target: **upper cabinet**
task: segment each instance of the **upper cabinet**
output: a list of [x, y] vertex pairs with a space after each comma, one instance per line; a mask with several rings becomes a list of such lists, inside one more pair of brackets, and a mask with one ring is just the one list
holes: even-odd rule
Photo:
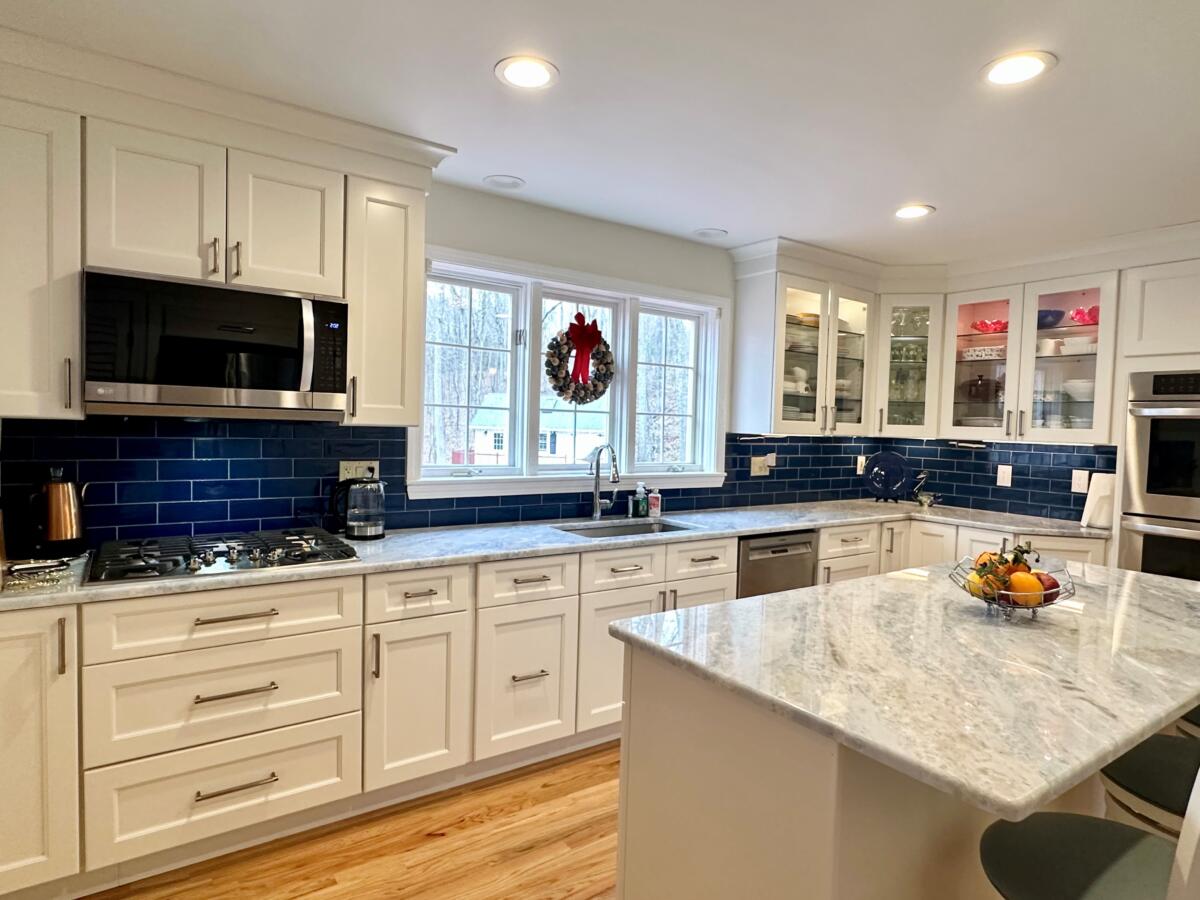
[[1112, 272], [949, 295], [947, 305], [940, 436], [955, 438], [1087, 443], [1109, 440], [1109, 406], [1112, 384], [1116, 275]]
[[4, 318], [5, 348], [0, 357], [0, 417], [82, 418], [81, 385], [80, 226], [81, 193], [80, 176], [80, 116], [0, 98], [0, 292], [0, 307]]
[[344, 175], [337, 172], [97, 119], [87, 120], [86, 265], [338, 297], [343, 296]]
[[867, 395], [873, 316], [876, 299], [874, 294], [835, 284], [830, 290], [830, 344], [828, 354], [829, 373], [826, 383], [829, 409], [828, 426], [830, 433], [865, 434], [868, 428]]
[[897, 437], [932, 438], [937, 436], [937, 404], [941, 357], [944, 298], [942, 294], [884, 294], [880, 300], [879, 339], [875, 357], [878, 361], [874, 398], [875, 419], [870, 424], [875, 434]]
[[1128, 269], [1122, 274], [1121, 295], [1121, 319], [1122, 353], [1126, 356], [1177, 354], [1193, 354], [1197, 352], [1196, 334], [1189, 326], [1200, 307], [1200, 260], [1185, 261]]

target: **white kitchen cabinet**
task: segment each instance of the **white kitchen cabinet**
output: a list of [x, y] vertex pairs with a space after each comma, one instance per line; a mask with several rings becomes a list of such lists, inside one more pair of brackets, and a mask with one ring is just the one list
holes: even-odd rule
[[1014, 533], [972, 527], [958, 526], [955, 554], [956, 560], [968, 556], [973, 559], [985, 552], [1005, 552], [1013, 548], [1016, 542], [1016, 537]]
[[894, 437], [933, 438], [937, 436], [939, 383], [942, 357], [944, 296], [940, 294], [884, 294], [880, 299], [879, 339], [876, 351], [877, 365], [874, 396], [875, 419], [870, 423], [873, 434]]
[[0, 818], [0, 894], [79, 872], [79, 799], [76, 607], [60, 607], [0, 613], [0, 764], [0, 792], [5, 812]]
[[723, 575], [716, 575], [670, 582], [666, 583], [666, 609], [684, 609], [696, 606], [731, 600], [737, 598], [737, 572]]
[[880, 527], [878, 523], [835, 526], [820, 529], [818, 533], [817, 549], [818, 559], [823, 559], [877, 552], [880, 535]]
[[817, 573], [818, 582], [822, 584], [830, 584], [879, 574], [879, 556], [878, 552], [818, 560]]
[[885, 573], [899, 570], [909, 567], [909, 548], [911, 537], [911, 527], [914, 523], [910, 521], [897, 521], [881, 523], [880, 566], [880, 572]]
[[1128, 269], [1121, 275], [1121, 329], [1122, 355], [1127, 356], [1151, 356], [1173, 354], [1194, 354], [1197, 350], [1195, 330], [1187, 326], [1195, 320], [1196, 312], [1200, 307], [1200, 260], [1192, 260]]
[[364, 695], [364, 790], [372, 790], [460, 766], [470, 762], [472, 639], [472, 613], [465, 611], [367, 626], [365, 652], [367, 670]]
[[551, 556], [529, 558], [523, 557], [480, 564], [476, 566], [476, 595], [478, 607], [499, 606], [527, 600], [537, 600], [579, 595], [580, 558], [578, 554], [562, 554]]
[[738, 539], [734, 537], [679, 543], [670, 543], [666, 545], [666, 580], [675, 580], [731, 573], [736, 574], [738, 562]]
[[0, 357], [0, 417], [82, 419], [81, 372], [80, 233], [81, 229], [80, 120], [77, 115], [0, 98], [0, 248], [0, 311], [3, 315], [5, 348]]
[[575, 732], [579, 605], [577, 595], [484, 608], [478, 611], [475, 677], [475, 759], [484, 759], [570, 735]]
[[957, 562], [957, 526], [939, 523], [912, 520], [909, 527], [907, 567], [918, 567]]
[[944, 330], [940, 426], [938, 436], [959, 439], [994, 440], [1015, 439], [1021, 337], [1023, 290], [1021, 284], [1003, 287], [950, 294], [947, 298]]
[[348, 370], [350, 394], [346, 422], [353, 425], [414, 426], [422, 425], [425, 330], [425, 195], [424, 191], [350, 176], [346, 188], [346, 297], [349, 305]]
[[664, 585], [657, 584], [622, 588], [582, 595], [580, 599], [578, 669], [577, 732], [620, 721], [622, 712], [624, 645], [608, 634], [608, 626], [613, 621], [662, 611], [667, 592]]
[[579, 590], [583, 593], [611, 590], [621, 586], [634, 586], [665, 581], [666, 565], [666, 547], [662, 545], [628, 547], [583, 553], [580, 557]]
[[1044, 560], [1072, 561], [1104, 565], [1106, 560], [1107, 543], [1104, 539], [1043, 535], [1019, 535], [1017, 541], [1021, 544], [1030, 543]]
[[343, 297], [345, 178], [341, 173], [239, 150], [228, 151], [227, 226], [230, 265], [229, 282], [234, 284]]
[[471, 610], [473, 602], [474, 574], [469, 565], [431, 567], [366, 575], [366, 622], [373, 623]]
[[102, 120], [88, 118], [86, 134], [86, 265], [225, 283], [224, 257], [226, 230], [226, 147]]

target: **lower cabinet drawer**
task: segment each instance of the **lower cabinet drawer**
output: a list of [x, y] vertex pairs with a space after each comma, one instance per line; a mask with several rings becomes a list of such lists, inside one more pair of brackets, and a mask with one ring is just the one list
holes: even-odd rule
[[476, 602], [478, 609], [525, 601], [577, 595], [579, 591], [579, 575], [580, 565], [578, 553], [531, 558], [519, 558], [478, 564], [476, 568]]
[[83, 767], [93, 767], [357, 710], [361, 705], [361, 631], [358, 627], [87, 667], [82, 676]]
[[878, 522], [868, 524], [829, 527], [820, 529], [818, 536], [818, 557], [823, 560], [838, 557], [878, 552], [880, 528]]
[[666, 544], [667, 568], [666, 581], [724, 574], [736, 572], [738, 560], [738, 538], [727, 538], [683, 543]]
[[470, 565], [425, 568], [366, 576], [366, 620], [369, 624], [470, 610], [472, 605], [474, 584]]
[[361, 793], [361, 715], [354, 713], [89, 771], [84, 774], [86, 869], [92, 870]]

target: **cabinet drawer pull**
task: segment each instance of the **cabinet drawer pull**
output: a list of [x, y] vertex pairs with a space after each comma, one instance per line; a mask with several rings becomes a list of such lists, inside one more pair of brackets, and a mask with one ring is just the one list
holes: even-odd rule
[[73, 405], [73, 366], [71, 358], [68, 357], [64, 359], [66, 374], [66, 390], [65, 409], [71, 409]]
[[703, 563], [719, 561], [721, 556], [717, 555], [708, 555], [710, 556], [696, 557], [691, 557], [691, 563]]
[[1018, 437], [1024, 436], [1025, 431], [1025, 411], [1021, 409], [1018, 413]]
[[895, 528], [890, 526], [888, 529], [889, 536], [888, 553], [894, 553], [894, 548]]
[[546, 669], [541, 669], [537, 672], [511, 676], [511, 683], [520, 683], [547, 677], [551, 674]]
[[214, 237], [212, 241], [213, 263], [211, 271], [212, 274], [220, 274], [220, 242], [219, 237]]
[[236, 262], [235, 270], [233, 273], [233, 277], [242, 277], [242, 241], [237, 241], [233, 247], [233, 253], [235, 254]]
[[274, 608], [267, 611], [238, 614], [216, 617], [202, 618], [198, 617], [194, 619], [194, 626], [201, 626], [253, 619], [274, 617], [279, 615], [279, 611]]
[[1005, 414], [1005, 436], [1010, 436], [1012, 429], [1012, 423], [1013, 411], [1008, 409]]
[[610, 567], [610, 572], [613, 574], [624, 574], [643, 570], [643, 565], [629, 565], [631, 566], [615, 567]]
[[405, 591], [403, 595], [405, 599], [421, 598], [424, 597], [434, 596], [438, 594], [437, 589], [431, 589], [433, 588], [414, 592]]
[[841, 538], [841, 543], [848, 544], [859, 543], [863, 541], [863, 537], [854, 537], [852, 538]]
[[884, 411], [881, 407], [879, 410], [879, 423], [878, 430], [882, 432], [884, 425]]
[[59, 675], [65, 675], [67, 671], [66, 648], [66, 618], [59, 618], [57, 621], [57, 636], [58, 666], [57, 671]]
[[193, 703], [200, 704], [258, 694], [272, 692], [279, 689], [278, 683], [272, 681], [268, 685], [211, 695], [195, 695]]
[[543, 574], [535, 577], [519, 578], [514, 578], [512, 582], [516, 585], [522, 585], [547, 582], [551, 580], [551, 576]]
[[672, 589], [669, 591], [670, 597], [670, 609], [674, 610], [678, 609], [678, 589]]
[[825, 579], [824, 583], [827, 584], [831, 583], [831, 573], [832, 571], [830, 566], [824, 566]]
[[194, 796], [194, 802], [201, 802], [214, 799], [234, 793], [264, 786], [278, 781], [279, 777], [273, 770], [268, 776], [254, 781], [210, 792], [197, 791]]
[[381, 635], [377, 632], [372, 635], [373, 657], [372, 676], [377, 679], [381, 677], [381, 666], [382, 662], [381, 651]]
[[353, 418], [357, 416], [358, 402], [358, 376], [352, 376], [350, 379], [350, 402], [351, 400], [350, 416]]

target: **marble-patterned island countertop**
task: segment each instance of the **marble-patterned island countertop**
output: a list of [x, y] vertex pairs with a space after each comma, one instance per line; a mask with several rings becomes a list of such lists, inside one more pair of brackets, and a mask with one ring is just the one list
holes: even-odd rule
[[1200, 702], [1200, 583], [1080, 563], [1069, 563], [1077, 591], [1075, 597], [1042, 611], [1036, 620], [1021, 612], [1011, 622], [993, 614], [947, 579], [949, 565], [918, 569], [624, 620], [609, 626], [615, 637], [846, 746], [989, 813], [1016, 821], [1043, 806]]
[[[554, 527], [563, 524], [588, 524], [577, 519], [569, 523], [549, 521], [391, 531], [383, 540], [354, 542], [359, 558], [343, 562], [262, 569], [225, 574], [71, 585], [52, 588], [0, 592], [0, 611], [130, 598], [439, 566], [662, 543], [816, 529], [824, 527], [907, 520], [929, 521], [1027, 534], [1108, 539], [1109, 529], [1087, 527], [1073, 521], [998, 513], [947, 506], [923, 508], [914, 503], [882, 504], [863, 499], [672, 513], [668, 507], [664, 520], [685, 528], [657, 534], [592, 538]], [[620, 524], [620, 517], [604, 517], [603, 524]]]

